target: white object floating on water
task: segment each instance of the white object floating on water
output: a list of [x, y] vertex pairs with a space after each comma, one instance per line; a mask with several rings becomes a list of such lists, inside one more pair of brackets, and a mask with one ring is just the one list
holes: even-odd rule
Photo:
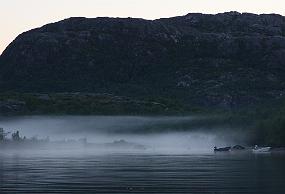
[[272, 147], [258, 147], [256, 144], [254, 149], [252, 149], [253, 153], [269, 153], [271, 148]]

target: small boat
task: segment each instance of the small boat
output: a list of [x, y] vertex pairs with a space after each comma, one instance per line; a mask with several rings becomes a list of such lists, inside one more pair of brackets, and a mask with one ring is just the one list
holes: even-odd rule
[[258, 147], [256, 144], [255, 147], [252, 149], [253, 153], [269, 153], [271, 149], [271, 147]]
[[214, 152], [226, 152], [230, 151], [231, 147], [229, 147], [217, 148], [215, 145], [214, 150]]

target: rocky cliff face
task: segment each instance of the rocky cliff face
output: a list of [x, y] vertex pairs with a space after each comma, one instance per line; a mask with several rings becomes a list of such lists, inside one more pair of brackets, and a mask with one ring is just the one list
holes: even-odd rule
[[81, 18], [72, 18], [38, 28], [22, 34], [13, 41], [3, 53], [0, 58], [0, 86], [3, 91], [12, 90], [30, 92], [103, 92], [136, 97], [165, 97], [174, 98], [185, 103], [199, 105], [216, 105], [226, 107], [232, 107], [253, 104], [282, 97], [285, 93], [285, 17], [278, 15], [256, 15], [247, 13], [243, 14], [231, 12], [216, 15], [190, 14], [185, 16], [155, 20], [108, 18], [97, 18], [93, 19]]

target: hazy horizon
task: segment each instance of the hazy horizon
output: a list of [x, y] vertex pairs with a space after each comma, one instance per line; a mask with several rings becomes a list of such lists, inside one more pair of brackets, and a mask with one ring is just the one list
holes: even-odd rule
[[274, 0], [270, 1], [266, 0], [251, 0], [250, 2], [243, 0], [238, 1], [218, 0], [179, 0], [179, 2], [172, 0], [158, 0], [154, 1], [148, 0], [141, 1], [125, 0], [84, 0], [80, 1], [76, 0], [51, 0], [43, 2], [44, 1], [30, 0], [23, 1], [17, 0], [10, 0], [1, 3], [0, 12], [0, 24], [1, 28], [0, 39], [0, 55], [8, 45], [10, 43], [20, 34], [34, 28], [40, 27], [46, 24], [59, 21], [71, 17], [86, 17], [90, 18], [101, 17], [128, 17], [150, 19], [155, 19], [162, 18], [185, 15], [188, 13], [197, 13], [214, 14], [232, 11], [247, 12], [258, 14], [268, 14], [273, 13], [283, 15], [285, 15], [285, 9], [283, 9], [285, 3], [280, 0]]

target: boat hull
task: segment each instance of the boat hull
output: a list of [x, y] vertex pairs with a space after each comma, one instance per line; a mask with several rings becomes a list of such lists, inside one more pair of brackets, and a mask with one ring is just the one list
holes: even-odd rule
[[254, 152], [252, 153], [269, 153], [271, 148], [272, 147], [265, 147], [261, 148], [251, 150]]

